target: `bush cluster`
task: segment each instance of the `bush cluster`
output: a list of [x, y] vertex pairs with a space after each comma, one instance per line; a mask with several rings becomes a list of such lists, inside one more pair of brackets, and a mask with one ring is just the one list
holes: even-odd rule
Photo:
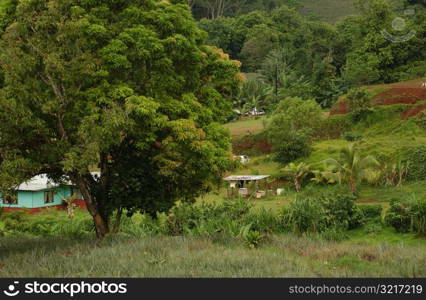
[[385, 223], [393, 227], [396, 231], [404, 233], [410, 232], [415, 233], [421, 235], [426, 235], [426, 202], [423, 198], [422, 200], [416, 199], [401, 200], [393, 199], [390, 203], [390, 208], [387, 213], [385, 217]]
[[[320, 194], [302, 194], [298, 196], [278, 214], [266, 209], [253, 209], [253, 205], [245, 199], [225, 200], [221, 203], [211, 204], [206, 203], [198, 204], [181, 203], [175, 206], [167, 213], [158, 213], [156, 219], [146, 214], [136, 214], [132, 216], [123, 216], [120, 229], [122, 233], [135, 236], [152, 235], [170, 235], [174, 236], [185, 235], [207, 237], [215, 239], [223, 239], [236, 238], [249, 247], [256, 247], [268, 239], [271, 234], [277, 234], [287, 232], [298, 234], [313, 234], [321, 239], [339, 241], [347, 238], [347, 230], [356, 229], [364, 226], [364, 231], [368, 234], [376, 234], [382, 231], [385, 224], [394, 228], [399, 232], [409, 232], [426, 235], [426, 201], [414, 199], [406, 200], [392, 200], [390, 209], [386, 213], [382, 223], [382, 206], [377, 204], [371, 205], [366, 204], [360, 205], [355, 204], [356, 198], [351, 194], [340, 192], [325, 192]], [[22, 234], [38, 236], [66, 236], [79, 237], [88, 233], [93, 234], [93, 227], [92, 220], [85, 213], [77, 214], [73, 220], [65, 219], [63, 214], [55, 211], [48, 211], [38, 215], [29, 215], [24, 210], [2, 214], [0, 221], [0, 236]]]
[[419, 146], [417, 147], [409, 148], [405, 150], [403, 156], [405, 161], [410, 163], [410, 167], [409, 171], [407, 175], [407, 180], [414, 181], [426, 180], [426, 146]]
[[166, 225], [168, 234], [175, 235], [187, 234], [189, 235], [213, 237], [217, 236], [239, 238], [243, 240], [249, 247], [256, 247], [270, 233], [280, 231], [278, 218], [270, 211], [264, 210], [256, 211], [252, 210], [252, 204], [244, 199], [237, 199], [235, 200], [226, 200], [220, 204], [208, 204], [204, 203], [200, 205], [182, 204], [174, 207], [168, 215]]
[[331, 194], [325, 193], [316, 197], [298, 197], [291, 203], [289, 207], [285, 208], [282, 213], [282, 218], [284, 225], [288, 230], [299, 233], [312, 232], [323, 232], [332, 229], [339, 229], [346, 230], [358, 228], [364, 224], [364, 216], [362, 210], [355, 203], [356, 198], [352, 195], [348, 194]]
[[365, 218], [370, 220], [381, 219], [383, 209], [382, 205], [378, 204], [367, 204], [365, 205], [359, 205], [359, 209], [360, 209], [364, 217]]
[[62, 214], [52, 210], [49, 210], [38, 215], [31, 215], [23, 210], [16, 211], [5, 213], [1, 215], [0, 224], [0, 236], [23, 234], [38, 236], [56, 236], [63, 235], [76, 237], [84, 234], [91, 233], [94, 231], [93, 221], [85, 216], [78, 216], [71, 220], [67, 218]]

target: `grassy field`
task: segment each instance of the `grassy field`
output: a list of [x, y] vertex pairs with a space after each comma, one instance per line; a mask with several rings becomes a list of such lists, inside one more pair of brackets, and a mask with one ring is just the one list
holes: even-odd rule
[[260, 118], [256, 119], [252, 118], [248, 118], [233, 122], [226, 124], [225, 127], [229, 129], [231, 134], [231, 136], [242, 136], [248, 134], [254, 134], [259, 132], [263, 130], [264, 128], [264, 121], [267, 119], [264, 117]]
[[[388, 208], [390, 199], [402, 199], [408, 196], [425, 198], [426, 192], [425, 188], [426, 184], [426, 181], [418, 181], [420, 182], [407, 183], [400, 187], [379, 187], [367, 185], [363, 185], [359, 187], [359, 194], [357, 202], [359, 204], [381, 204], [385, 210]], [[279, 196], [269, 196], [265, 198], [248, 200], [254, 204], [254, 209], [271, 209], [272, 211], [279, 212], [292, 201], [297, 194], [291, 185], [283, 185], [285, 192]], [[199, 198], [198, 201], [200, 203], [204, 202], [209, 203], [219, 203], [223, 201], [226, 196], [226, 189], [224, 187], [218, 191]], [[304, 188], [304, 191], [309, 190], [314, 191], [318, 193], [326, 191], [332, 191], [336, 188], [332, 186], [319, 186], [312, 184]]]
[[386, 241], [382, 242], [376, 237], [372, 242], [358, 236], [358, 242], [344, 242], [338, 243], [319, 240], [314, 237], [300, 237], [292, 235], [271, 236], [266, 244], [256, 249], [250, 249], [233, 239], [223, 240], [189, 237], [127, 237], [123, 235], [108, 238], [100, 243], [96, 243], [92, 237], [85, 237], [78, 240], [63, 238], [36, 238], [14, 237], [0, 239], [0, 277], [184, 277], [188, 278], [193, 277], [426, 277], [426, 255], [424, 242], [405, 242], [413, 239], [409, 236], [393, 235], [388, 233]]

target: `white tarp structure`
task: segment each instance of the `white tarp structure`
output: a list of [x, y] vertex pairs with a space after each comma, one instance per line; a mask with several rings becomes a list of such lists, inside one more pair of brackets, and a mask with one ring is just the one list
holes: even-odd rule
[[234, 175], [224, 178], [225, 181], [257, 181], [265, 179], [271, 176], [269, 175]]

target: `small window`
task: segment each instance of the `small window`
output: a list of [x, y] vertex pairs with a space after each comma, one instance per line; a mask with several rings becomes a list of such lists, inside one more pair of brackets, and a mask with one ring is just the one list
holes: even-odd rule
[[10, 205], [16, 205], [18, 204], [18, 200], [17, 193], [12, 193], [14, 194], [4, 195], [3, 198], [3, 204]]
[[53, 203], [54, 201], [54, 192], [52, 191], [45, 191], [44, 196], [44, 202], [47, 203]]

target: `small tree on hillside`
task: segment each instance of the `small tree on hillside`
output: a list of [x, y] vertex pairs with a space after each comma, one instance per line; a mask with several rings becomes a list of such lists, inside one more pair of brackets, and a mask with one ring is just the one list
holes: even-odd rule
[[367, 112], [371, 107], [371, 102], [372, 96], [370, 91], [364, 88], [354, 88], [349, 91], [347, 95], [348, 105], [349, 110], [353, 113], [353, 118], [355, 121], [359, 120], [363, 113]]
[[268, 138], [273, 148], [275, 155], [275, 161], [285, 164], [295, 160], [301, 157], [305, 157], [309, 155], [311, 151], [310, 142], [318, 129], [322, 118], [322, 111], [319, 105], [313, 100], [303, 100], [299, 98], [286, 98], [280, 102], [274, 113], [270, 122], [267, 128]]

